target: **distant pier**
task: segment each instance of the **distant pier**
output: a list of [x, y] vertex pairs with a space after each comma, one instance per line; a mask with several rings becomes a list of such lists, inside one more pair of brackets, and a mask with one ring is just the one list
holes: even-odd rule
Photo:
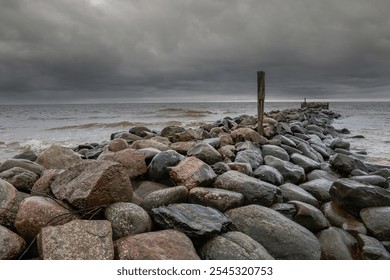
[[307, 103], [306, 98], [304, 98], [304, 102], [301, 103], [301, 108], [304, 109], [312, 108], [313, 109], [323, 109], [328, 110], [329, 108], [329, 102], [308, 102]]

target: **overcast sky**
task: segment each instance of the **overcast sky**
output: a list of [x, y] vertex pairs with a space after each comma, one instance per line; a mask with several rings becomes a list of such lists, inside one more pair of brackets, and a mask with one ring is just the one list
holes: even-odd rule
[[382, 0], [179, 0], [0, 0], [0, 103], [111, 102], [149, 102], [256, 100], [256, 70], [266, 71], [266, 100], [337, 99], [365, 98], [369, 100], [390, 99], [390, 0]]

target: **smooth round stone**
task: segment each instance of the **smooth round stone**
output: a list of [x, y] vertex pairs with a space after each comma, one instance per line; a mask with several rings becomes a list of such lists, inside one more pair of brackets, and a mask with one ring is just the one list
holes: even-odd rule
[[310, 172], [311, 170], [318, 169], [320, 168], [320, 164], [316, 161], [312, 160], [312, 159], [307, 157], [303, 155], [294, 153], [294, 154], [291, 155], [291, 162], [300, 166], [306, 171], [304, 172]]
[[352, 260], [357, 258], [357, 242], [355, 238], [351, 235], [345, 231], [339, 228], [334, 227], [330, 227], [321, 231], [316, 235], [321, 244], [322, 255], [322, 259], [329, 260]]
[[186, 152], [188, 156], [193, 156], [201, 160], [210, 165], [214, 164], [223, 160], [222, 157], [218, 151], [213, 147], [209, 144], [204, 142], [201, 142]]
[[198, 187], [190, 190], [189, 199], [190, 203], [199, 204], [206, 206], [211, 207], [223, 212], [229, 209], [239, 207], [243, 205], [244, 201], [244, 196], [240, 193], [221, 189], [215, 188], [206, 188]]
[[323, 202], [327, 202], [331, 200], [330, 196], [329, 191], [333, 182], [326, 179], [314, 179], [316, 180], [309, 181], [298, 186], [308, 192], [315, 197], [318, 201]]
[[266, 165], [273, 167], [279, 171], [282, 175], [284, 179], [285, 182], [298, 183], [304, 180], [305, 176], [305, 172], [303, 168], [290, 162], [282, 160], [273, 156], [265, 156], [264, 160]]
[[390, 241], [390, 206], [386, 207], [378, 207], [366, 208], [360, 211], [360, 216], [368, 230], [371, 232], [374, 237], [381, 241]]
[[254, 177], [266, 182], [273, 184], [277, 186], [278, 186], [284, 183], [284, 179], [282, 175], [276, 168], [266, 165], [260, 165], [255, 171], [254, 169], [253, 175]]
[[362, 234], [358, 234], [356, 238], [360, 249], [361, 251], [361, 256], [363, 260], [390, 260], [390, 254], [386, 249], [382, 243], [373, 237]]
[[172, 167], [177, 165], [181, 161], [186, 157], [173, 150], [168, 151], [163, 151], [154, 156], [148, 167], [147, 177], [151, 180], [169, 185], [174, 185], [172, 181], [169, 176], [168, 167]]
[[322, 229], [330, 227], [330, 224], [326, 218], [320, 210], [313, 206], [309, 204], [303, 202], [297, 201], [289, 201], [290, 204], [294, 205], [296, 212], [293, 217], [293, 221], [294, 221], [303, 226], [312, 232], [316, 233]]
[[235, 162], [240, 163], [246, 163], [250, 165], [251, 167], [251, 169], [255, 169], [259, 167], [263, 162], [263, 158], [260, 152], [258, 152], [254, 150], [246, 150], [238, 152], [235, 158]]
[[298, 201], [305, 202], [312, 205], [317, 208], [319, 207], [319, 203], [317, 199], [308, 192], [296, 185], [289, 183], [287, 183], [280, 186], [279, 187], [282, 193], [284, 202], [288, 202], [292, 200], [296, 200]]
[[282, 148], [278, 146], [272, 145], [263, 145], [262, 148], [262, 150], [264, 157], [267, 156], [273, 156], [285, 161], [289, 161], [290, 159], [290, 157], [288, 153]]
[[155, 191], [147, 195], [143, 200], [141, 204], [142, 208], [146, 210], [148, 213], [153, 209], [165, 205], [169, 205], [175, 203], [181, 203], [186, 201], [188, 197], [188, 189], [184, 186], [177, 186]]

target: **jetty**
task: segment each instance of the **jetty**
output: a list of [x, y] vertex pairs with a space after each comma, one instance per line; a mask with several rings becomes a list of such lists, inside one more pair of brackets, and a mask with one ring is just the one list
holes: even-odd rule
[[304, 109], [310, 109], [308, 108], [317, 109], [324, 109], [328, 110], [329, 108], [329, 102], [307, 102], [306, 98], [304, 98], [304, 102], [301, 103], [301, 108]]

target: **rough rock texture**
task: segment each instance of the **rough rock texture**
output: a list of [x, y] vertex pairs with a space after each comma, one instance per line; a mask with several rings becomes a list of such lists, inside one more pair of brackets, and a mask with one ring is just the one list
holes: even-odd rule
[[219, 235], [208, 240], [200, 250], [200, 255], [202, 259], [209, 260], [272, 260], [274, 259], [261, 244], [260, 244], [247, 235], [241, 232], [228, 232], [223, 234]]
[[315, 197], [313, 196], [308, 192], [298, 186], [295, 185], [290, 183], [287, 183], [280, 186], [279, 187], [283, 195], [283, 200], [284, 202], [288, 202], [292, 200], [295, 200], [307, 203], [312, 205], [317, 208], [319, 207], [319, 203]]
[[262, 148], [263, 156], [273, 156], [280, 159], [285, 161], [289, 161], [290, 159], [290, 157], [288, 153], [282, 148], [278, 146], [274, 145], [263, 145]]
[[108, 150], [112, 152], [117, 152], [128, 148], [129, 147], [127, 141], [123, 139], [119, 138], [111, 140], [109, 144], [108, 145]]
[[254, 170], [253, 175], [254, 177], [266, 182], [270, 183], [274, 185], [278, 186], [284, 183], [284, 179], [283, 177], [277, 169], [273, 167], [265, 165], [261, 165], [256, 169]]
[[23, 168], [32, 172], [38, 175], [39, 177], [45, 170], [45, 168], [37, 163], [22, 159], [9, 159], [0, 165], [0, 172], [2, 172], [10, 169], [14, 167], [18, 167]]
[[322, 259], [331, 260], [351, 260], [357, 258], [357, 242], [355, 238], [344, 230], [335, 227], [331, 227], [321, 231], [317, 235], [318, 239], [321, 243]]
[[29, 192], [32, 188], [35, 183], [38, 179], [40, 177], [34, 173], [23, 168], [19, 167], [14, 167], [12, 168], [7, 170], [0, 173], [0, 178], [11, 183], [14, 187], [20, 191]]
[[0, 222], [1, 226], [5, 221], [8, 215], [8, 213], [13, 206], [16, 200], [16, 197], [17, 189], [12, 186], [12, 184], [8, 183], [8, 182], [1, 179], [0, 180]]
[[231, 133], [232, 140], [233, 138], [234, 143], [240, 142], [247, 141], [253, 142], [259, 144], [265, 144], [267, 140], [267, 139], [254, 130], [250, 128], [239, 128], [235, 130]]
[[225, 213], [231, 220], [236, 229], [250, 236], [259, 243], [263, 245], [266, 250], [276, 259], [292, 259], [301, 260], [308, 259], [319, 260], [321, 254], [320, 245], [316, 237], [310, 231], [289, 219], [272, 209], [257, 205], [250, 205], [229, 210]]
[[222, 157], [218, 151], [213, 147], [209, 144], [204, 142], [199, 142], [201, 143], [197, 144], [192, 148], [187, 151], [187, 155], [189, 156], [193, 156], [197, 158], [210, 165], [212, 165], [218, 162], [222, 161]]
[[151, 193], [156, 191], [161, 190], [168, 188], [168, 186], [166, 185], [151, 181], [140, 181], [134, 188], [134, 193], [138, 195], [139, 197], [143, 199], [144, 198]]
[[360, 211], [360, 216], [368, 230], [371, 232], [374, 237], [381, 241], [390, 241], [390, 207], [374, 207], [370, 208], [366, 208]]
[[306, 156], [300, 154], [294, 153], [291, 156], [291, 162], [292, 162], [297, 165], [302, 167], [305, 171], [305, 172], [309, 172], [315, 169], [319, 169], [320, 167], [320, 163]]
[[241, 193], [215, 188], [208, 188], [199, 187], [191, 189], [189, 196], [189, 202], [206, 206], [211, 207], [223, 212], [229, 209], [239, 207], [243, 205], [244, 201], [244, 197]]
[[151, 180], [156, 181], [167, 184], [172, 183], [170, 179], [169, 174], [167, 168], [175, 166], [184, 159], [184, 156], [173, 150], [164, 151], [159, 153], [155, 156], [153, 158], [150, 163], [148, 167], [147, 177]]
[[313, 206], [309, 204], [303, 202], [297, 201], [290, 201], [289, 203], [295, 206], [296, 212], [293, 217], [293, 221], [294, 221], [311, 231], [311, 232], [316, 233], [321, 230], [330, 227], [330, 224], [326, 218], [320, 210]]
[[184, 203], [182, 204], [173, 204], [152, 209], [152, 214], [154, 222], [161, 227], [165, 229], [175, 229], [180, 231], [191, 237], [208, 237], [222, 232], [226, 232], [230, 224], [230, 220], [222, 213], [215, 209], [196, 204], [190, 204]]
[[187, 187], [183, 186], [176, 186], [178, 187], [173, 187], [155, 191], [147, 195], [144, 199], [141, 205], [148, 213], [154, 208], [175, 203], [179, 203], [186, 202], [188, 195], [188, 191]]
[[390, 254], [386, 249], [381, 242], [374, 238], [363, 234], [358, 234], [356, 238], [360, 249], [361, 251], [361, 258], [364, 260], [390, 260]]
[[115, 259], [124, 260], [199, 260], [199, 256], [197, 254], [192, 242], [185, 234], [175, 230], [161, 230], [163, 231], [149, 232], [125, 237], [115, 241]]
[[365, 164], [360, 160], [350, 156], [343, 154], [338, 153], [336, 154], [330, 158], [330, 163], [333, 168], [342, 174], [347, 175], [348, 175], [355, 169], [359, 169], [363, 171], [368, 172], [368, 170]]
[[110, 161], [104, 161], [88, 160], [70, 167], [56, 177], [51, 186], [52, 192], [57, 198], [68, 202], [74, 206], [81, 209], [95, 206], [108, 205], [117, 202], [126, 202], [131, 201], [133, 193], [131, 184], [124, 167], [117, 163]]
[[299, 183], [304, 180], [305, 176], [305, 173], [303, 168], [290, 162], [284, 161], [280, 159], [273, 156], [266, 156], [264, 159], [266, 165], [273, 167], [279, 171], [282, 175], [284, 177], [284, 181], [286, 182], [295, 183], [293, 184]]
[[25, 248], [26, 247], [26, 243], [24, 239], [12, 231], [0, 225], [0, 260], [11, 260], [17, 258], [22, 252]]
[[132, 149], [136, 149], [137, 150], [150, 147], [155, 148], [161, 151], [165, 151], [170, 149], [169, 144], [165, 143], [160, 142], [162, 141], [156, 141], [156, 139], [152, 138], [154, 139], [144, 139], [135, 141], [131, 146]]
[[68, 148], [62, 147], [56, 144], [53, 144], [39, 155], [36, 162], [47, 169], [62, 169], [66, 168], [71, 165], [79, 163], [81, 161], [81, 157], [75, 152]]
[[114, 250], [112, 236], [112, 231], [110, 222], [105, 220], [76, 220], [60, 226], [49, 226], [42, 229], [37, 238], [39, 255], [44, 260], [112, 260], [114, 257]]
[[333, 183], [333, 182], [326, 179], [314, 179], [316, 180], [309, 181], [298, 186], [308, 192], [315, 197], [318, 201], [323, 202], [327, 202], [331, 200], [330, 196], [329, 191]]
[[59, 174], [64, 171], [57, 169], [49, 169], [44, 172], [41, 178], [38, 179], [33, 186], [31, 190], [31, 194], [34, 195], [40, 195], [42, 196], [51, 194], [51, 185], [57, 176]]
[[263, 159], [262, 155], [259, 151], [255, 150], [245, 150], [243, 151], [239, 151], [236, 156], [235, 158], [235, 162], [242, 163], [246, 163], [250, 165], [253, 170], [257, 168], [263, 163]]

